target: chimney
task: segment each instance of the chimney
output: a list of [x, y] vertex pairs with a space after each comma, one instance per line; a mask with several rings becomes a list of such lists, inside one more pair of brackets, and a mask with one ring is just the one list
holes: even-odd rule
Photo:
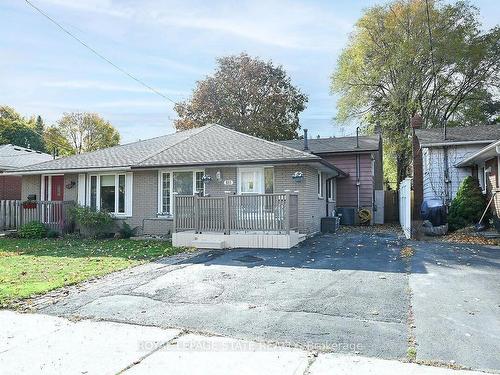
[[411, 119], [410, 122], [412, 129], [412, 136], [413, 177], [414, 203], [413, 201], [413, 219], [420, 219], [420, 211], [423, 200], [423, 168], [422, 155], [421, 150], [420, 143], [416, 134], [416, 129], [420, 129], [423, 123], [423, 119], [419, 114], [415, 114]]
[[303, 150], [305, 151], [309, 151], [308, 142], [308, 129], [304, 129], [304, 139]]

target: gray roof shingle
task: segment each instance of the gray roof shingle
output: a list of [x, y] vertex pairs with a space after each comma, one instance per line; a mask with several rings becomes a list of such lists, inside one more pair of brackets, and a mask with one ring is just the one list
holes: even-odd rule
[[[373, 136], [359, 136], [359, 148], [357, 148], [356, 136], [313, 139], [308, 139], [308, 147], [311, 152], [315, 154], [324, 153], [334, 153], [368, 151], [377, 151], [379, 148], [379, 135]], [[280, 144], [300, 150], [303, 150], [304, 143], [303, 139], [281, 141]]]
[[0, 170], [8, 170], [25, 167], [26, 166], [51, 160], [53, 159], [51, 155], [37, 151], [22, 147], [10, 144], [6, 144], [4, 145], [0, 145]]
[[232, 130], [216, 124], [211, 124], [202, 127], [123, 145], [108, 148], [83, 154], [66, 157], [18, 169], [19, 172], [56, 170], [89, 169], [131, 167], [131, 168], [226, 163], [261, 161], [315, 161], [320, 160], [317, 156]]
[[87, 153], [65, 157], [47, 162], [34, 165], [21, 169], [27, 171], [81, 169], [123, 167], [130, 167], [137, 164], [163, 149], [181, 141], [186, 138], [203, 130], [203, 128], [197, 128], [185, 131], [157, 137], [150, 139], [107, 148]]
[[421, 129], [416, 129], [415, 133], [419, 140], [421, 145], [428, 145], [459, 142], [479, 142], [484, 141], [485, 144], [490, 143], [499, 139], [500, 139], [500, 125], [485, 125], [481, 126], [455, 127], [448, 127], [446, 140], [443, 139], [443, 128]]
[[164, 150], [141, 162], [136, 166], [140, 167], [194, 164], [232, 163], [237, 162], [253, 162], [275, 160], [318, 160], [319, 158], [309, 153], [298, 151], [294, 149], [226, 128], [219, 125], [213, 125], [206, 128], [203, 132], [188, 138]]

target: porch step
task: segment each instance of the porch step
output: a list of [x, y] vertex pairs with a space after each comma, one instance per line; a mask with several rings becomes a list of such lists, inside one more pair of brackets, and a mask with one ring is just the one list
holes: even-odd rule
[[193, 240], [192, 242], [192, 246], [196, 248], [213, 249], [224, 249], [225, 245], [224, 241], [210, 240]]

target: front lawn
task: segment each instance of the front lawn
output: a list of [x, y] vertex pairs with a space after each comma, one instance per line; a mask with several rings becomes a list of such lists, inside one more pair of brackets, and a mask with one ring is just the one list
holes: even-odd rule
[[77, 283], [84, 280], [140, 264], [159, 257], [172, 255], [180, 252], [184, 249], [172, 247], [170, 243], [158, 241], [110, 240], [45, 239], [41, 240], [10, 239], [0, 239], [0, 307], [5, 307], [15, 300], [46, 292], [59, 287]]

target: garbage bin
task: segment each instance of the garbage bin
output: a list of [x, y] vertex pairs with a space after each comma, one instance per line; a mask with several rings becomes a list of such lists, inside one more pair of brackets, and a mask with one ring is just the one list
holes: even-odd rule
[[446, 207], [441, 198], [434, 198], [428, 199], [423, 201], [421, 208], [421, 220], [428, 220], [435, 227], [445, 225], [447, 222], [447, 216]]

